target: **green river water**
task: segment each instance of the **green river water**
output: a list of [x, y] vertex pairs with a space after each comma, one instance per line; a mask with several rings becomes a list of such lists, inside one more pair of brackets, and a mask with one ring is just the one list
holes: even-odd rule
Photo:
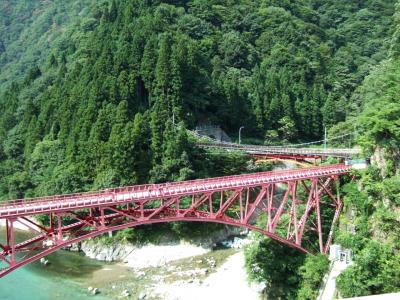
[[[0, 279], [0, 300], [59, 300], [63, 299], [74, 300], [94, 299], [93, 295], [88, 294], [87, 289], [87, 281], [95, 271], [101, 269], [104, 264], [87, 258], [79, 254], [61, 250], [46, 257], [52, 263], [48, 266], [44, 266], [38, 262], [33, 263], [17, 270]], [[23, 232], [17, 232], [17, 239], [24, 238], [27, 234]], [[95, 297], [96, 300], [106, 300], [101, 294]], [[4, 237], [4, 230], [0, 229], [0, 236]]]

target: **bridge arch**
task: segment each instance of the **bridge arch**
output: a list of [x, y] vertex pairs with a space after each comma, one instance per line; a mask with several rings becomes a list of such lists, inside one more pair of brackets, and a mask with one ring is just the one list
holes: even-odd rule
[[[248, 224], [239, 224], [233, 221], [208, 218], [175, 218], [177, 219], [163, 220], [152, 220], [140, 222], [127, 222], [129, 223], [109, 227], [94, 231], [88, 234], [77, 237], [55, 244], [32, 256], [29, 259], [21, 261], [12, 266], [4, 270], [0, 274], [3, 276], [19, 268], [36, 261], [66, 247], [79, 242], [105, 234], [111, 231], [115, 231], [137, 227], [143, 225], [176, 222], [203, 222], [214, 223], [244, 228], [258, 232], [281, 243], [305, 253], [309, 253], [307, 250], [291, 241], [286, 240], [279, 236], [256, 226]], [[50, 235], [48, 240], [52, 240]]]
[[[303, 235], [308, 232], [319, 244], [319, 251], [324, 254], [328, 251], [332, 236], [334, 225], [338, 218], [343, 205], [339, 195], [335, 196], [331, 186], [340, 175], [350, 173], [351, 167], [343, 165], [334, 165], [314, 168], [265, 172], [157, 185], [147, 185], [119, 188], [96, 192], [66, 195], [35, 199], [28, 201], [16, 201], [0, 205], [0, 219], [6, 219], [6, 244], [0, 244], [0, 278], [14, 270], [71, 244], [112, 231], [148, 224], [185, 221], [218, 223], [245, 228], [255, 231], [303, 252], [312, 252], [303, 241]], [[17, 243], [14, 237], [14, 222], [19, 222], [36, 231], [36, 237]], [[27, 216], [48, 215], [51, 223], [47, 226], [36, 224]], [[321, 218], [321, 212], [329, 207], [328, 215], [332, 216], [331, 220]], [[62, 217], [71, 217], [72, 223], [68, 225], [62, 224]]]

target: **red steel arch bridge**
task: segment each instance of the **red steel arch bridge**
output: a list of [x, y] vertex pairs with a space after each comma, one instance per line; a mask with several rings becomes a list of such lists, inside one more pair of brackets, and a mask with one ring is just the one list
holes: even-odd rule
[[323, 158], [332, 157], [342, 159], [346, 159], [361, 154], [361, 150], [357, 148], [299, 148], [288, 146], [272, 146], [250, 145], [222, 142], [198, 142], [197, 145], [203, 148], [214, 149], [220, 149], [230, 151], [241, 151], [247, 153], [251, 156], [258, 158], [264, 158], [295, 159]]
[[[211, 222], [243, 227], [259, 232], [275, 240], [304, 252], [327, 252], [331, 243], [333, 229], [341, 211], [343, 204], [335, 185], [339, 178], [351, 172], [351, 167], [344, 164], [290, 170], [285, 170], [169, 183], [140, 185], [90, 192], [11, 201], [0, 203], [0, 219], [5, 220], [6, 225], [4, 241], [0, 246], [0, 277], [71, 244], [112, 231], [146, 224], [181, 221]], [[15, 237], [16, 223], [21, 223], [30, 228], [34, 233], [33, 237], [24, 241], [17, 241]], [[34, 216], [47, 215], [49, 220], [48, 226], [36, 222]]]

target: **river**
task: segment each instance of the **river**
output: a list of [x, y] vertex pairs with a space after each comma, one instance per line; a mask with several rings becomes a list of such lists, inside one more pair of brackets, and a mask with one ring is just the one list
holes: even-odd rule
[[[0, 300], [47, 300], [70, 299], [79, 300], [94, 299], [87, 291], [87, 283], [94, 272], [102, 268], [105, 264], [87, 258], [81, 254], [64, 251], [58, 251], [46, 257], [52, 263], [48, 266], [44, 266], [38, 262], [33, 263], [14, 271], [0, 279]], [[27, 236], [26, 232], [17, 231], [16, 239], [21, 239]], [[106, 299], [101, 295], [97, 295], [95, 299], [102, 300]], [[0, 232], [2, 237], [4, 236], [4, 229], [0, 228]]]
[[[122, 291], [128, 290], [132, 299], [137, 299], [143, 292], [148, 300], [159, 299], [196, 299], [193, 295], [215, 294], [228, 289], [234, 296], [243, 293], [249, 300], [258, 299], [256, 292], [248, 287], [244, 270], [244, 262], [243, 253], [235, 249], [217, 249], [199, 255], [193, 252], [193, 256], [175, 260], [155, 266], [143, 266], [138, 270], [134, 271], [124, 263], [105, 263], [90, 259], [79, 253], [60, 250], [46, 257], [50, 264], [46, 267], [39, 262], [35, 262], [16, 270], [0, 279], [0, 300], [51, 300], [72, 299], [76, 300], [95, 299], [100, 300], [121, 298]], [[165, 251], [165, 246], [146, 246], [146, 250], [150, 256], [154, 256], [154, 247], [159, 247], [158, 251]], [[25, 240], [31, 233], [23, 231], [17, 231], [16, 240]], [[100, 288], [100, 293], [94, 297], [86, 290], [90, 286]], [[174, 250], [181, 252], [188, 245], [176, 245]], [[0, 228], [0, 234], [4, 237], [4, 229]], [[232, 280], [236, 280], [236, 284], [231, 287]], [[168, 256], [167, 252], [162, 254]], [[230, 280], [226, 280], [229, 276]]]
[[[141, 293], [147, 292], [147, 299], [193, 299], [193, 294], [208, 294], [214, 295], [220, 291], [229, 291], [236, 296], [242, 293], [249, 299], [259, 299], [258, 294], [246, 284], [247, 280], [244, 270], [244, 262], [243, 253], [232, 249], [220, 249], [201, 255], [196, 254], [192, 257], [182, 259], [161, 266], [144, 268], [138, 273], [121, 263], [110, 264], [90, 259], [79, 253], [60, 250], [46, 257], [51, 265], [45, 266], [38, 261], [16, 270], [0, 279], [0, 300], [57, 300], [70, 299], [79, 300], [94, 299], [93, 295], [88, 292], [87, 288], [91, 286], [100, 288], [100, 294], [96, 295], [95, 299], [101, 300], [121, 298], [121, 291], [128, 290], [134, 299]], [[23, 231], [17, 231], [16, 240], [26, 240], [30, 233]], [[3, 238], [5, 230], [0, 225], [0, 242]], [[228, 276], [237, 281], [233, 286], [229, 283]], [[210, 261], [215, 262], [218, 267], [210, 265]], [[184, 291], [184, 296], [177, 293]], [[229, 285], [221, 288], [225, 284]], [[233, 295], [232, 299], [237, 299]]]

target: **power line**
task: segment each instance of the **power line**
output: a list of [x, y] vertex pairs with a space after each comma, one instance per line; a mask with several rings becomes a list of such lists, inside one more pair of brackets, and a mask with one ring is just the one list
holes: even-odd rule
[[[295, 144], [288, 144], [281, 146], [275, 146], [278, 147], [291, 147], [307, 145], [315, 144], [319, 144], [325, 142], [325, 138], [324, 140], [321, 140], [310, 142]], [[349, 133], [345, 134], [338, 136], [326, 139], [326, 141], [330, 141], [339, 139], [347, 136], [354, 135], [354, 133]]]

